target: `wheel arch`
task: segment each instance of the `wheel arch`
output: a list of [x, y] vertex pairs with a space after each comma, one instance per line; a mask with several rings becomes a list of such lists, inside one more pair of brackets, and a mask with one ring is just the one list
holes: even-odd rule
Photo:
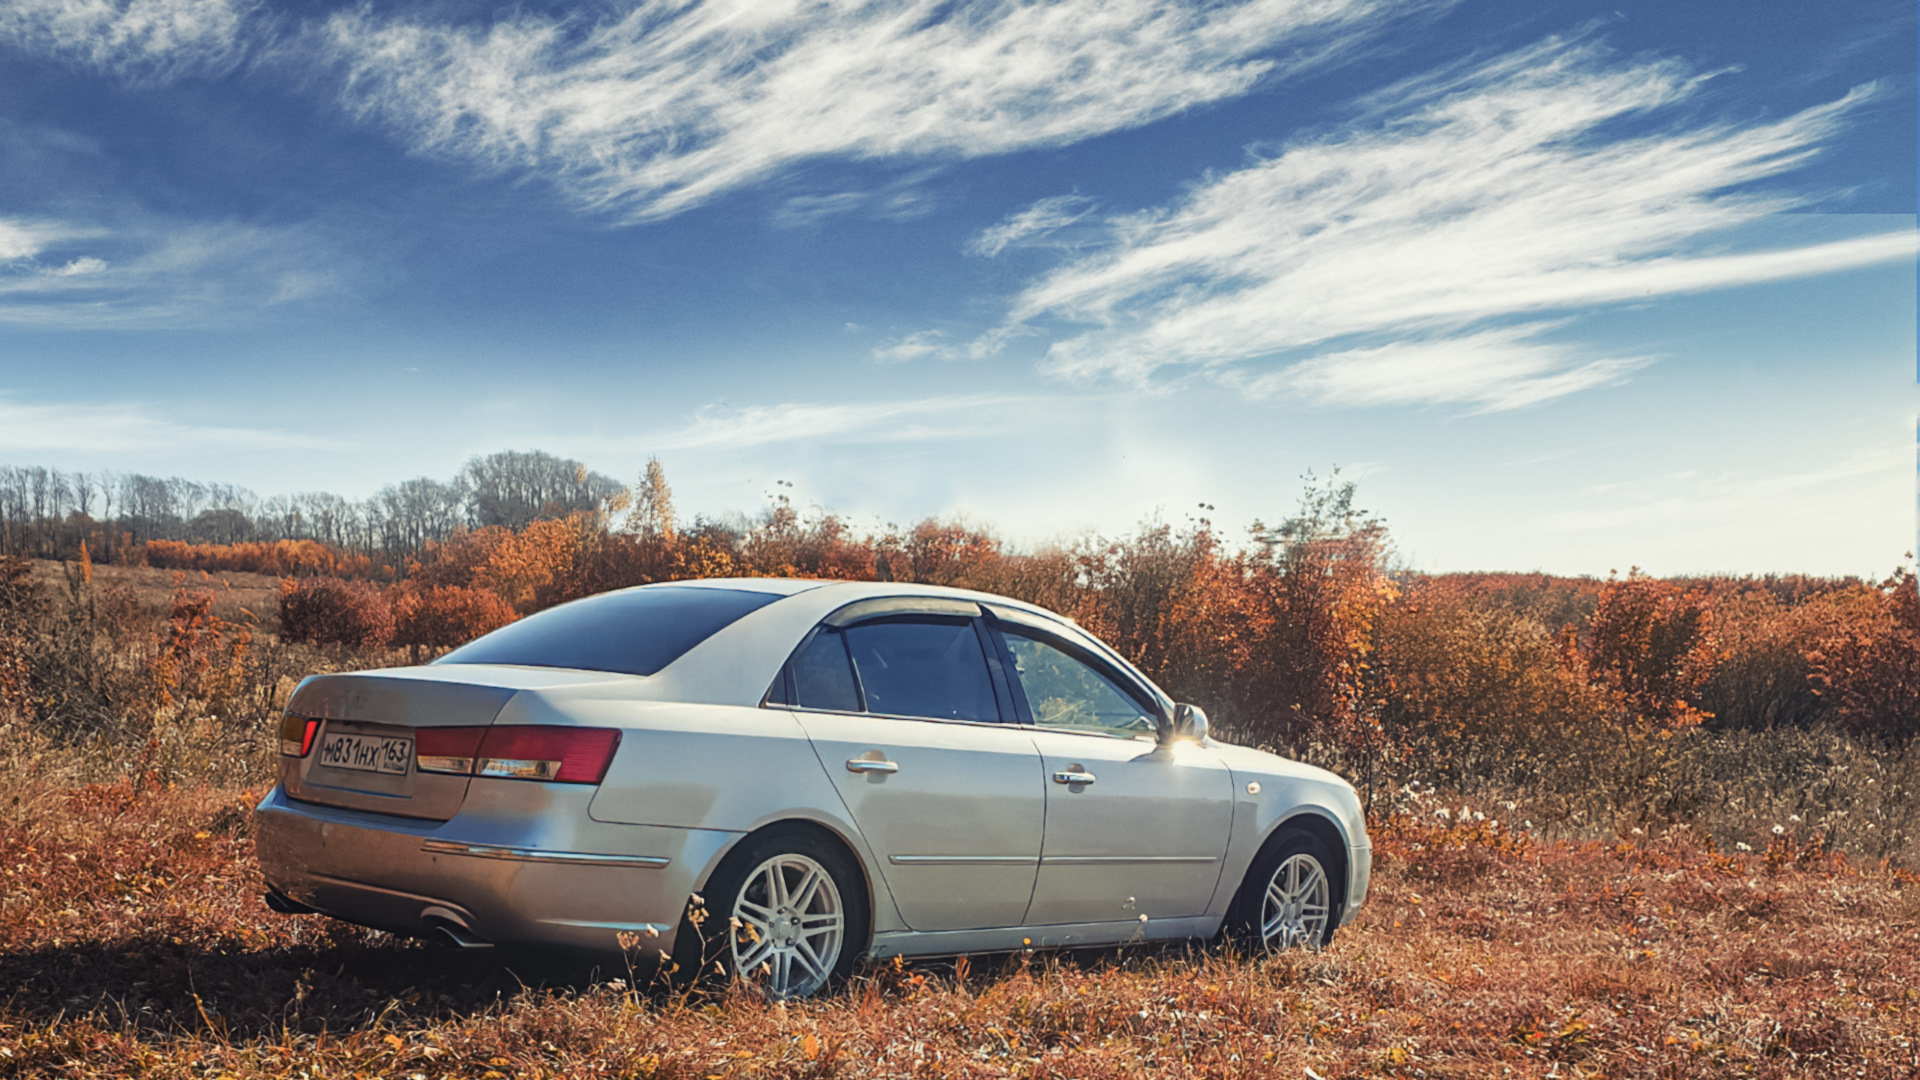
[[878, 921], [878, 908], [883, 898], [890, 900], [881, 890], [876, 876], [861, 853], [861, 846], [831, 823], [807, 816], [787, 816], [768, 821], [740, 835], [718, 850], [696, 878], [693, 890], [695, 894], [703, 894], [714, 875], [733, 855], [753, 840], [775, 833], [812, 835], [841, 850], [860, 876], [860, 887], [866, 900], [867, 922], [856, 955], [869, 950]]
[[1323, 844], [1336, 864], [1328, 868], [1329, 883], [1333, 893], [1334, 925], [1339, 925], [1347, 904], [1352, 863], [1349, 841], [1335, 816], [1323, 810], [1312, 807], [1301, 807], [1278, 821], [1268, 830], [1254, 856], [1249, 862], [1235, 893], [1236, 899], [1245, 890], [1248, 879], [1262, 863], [1264, 856], [1290, 832], [1304, 832]]

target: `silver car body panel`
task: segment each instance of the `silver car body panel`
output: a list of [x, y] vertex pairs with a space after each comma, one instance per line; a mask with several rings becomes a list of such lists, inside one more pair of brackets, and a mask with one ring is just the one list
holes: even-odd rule
[[[452, 924], [479, 940], [669, 950], [683, 912], [731, 848], [755, 829], [803, 820], [842, 840], [865, 876], [873, 917], [870, 951], [877, 955], [919, 955], [1209, 936], [1215, 933], [1262, 842], [1300, 814], [1318, 815], [1346, 842], [1344, 924], [1365, 896], [1371, 857], [1358, 798], [1338, 776], [1281, 757], [1212, 740], [1169, 744], [1053, 729], [817, 712], [762, 705], [792, 651], [814, 626], [853, 603], [927, 596], [944, 608], [971, 601], [1001, 617], [1047, 628], [1122, 666], [1170, 708], [1170, 700], [1096, 639], [1055, 614], [1001, 597], [924, 585], [747, 579], [676, 583], [677, 587], [760, 589], [782, 597], [736, 620], [651, 676], [493, 665], [441, 665], [311, 677], [294, 693], [288, 712], [323, 722], [322, 730], [401, 734], [432, 726], [537, 724], [617, 728], [622, 738], [603, 783], [595, 786], [409, 772], [405, 777], [342, 774], [306, 758], [282, 757], [282, 783], [261, 803], [256, 823], [260, 861], [270, 887], [298, 903], [355, 922], [413, 934]], [[1087, 784], [1053, 783], [1052, 774], [1074, 766], [1097, 777]]]
[[[1028, 729], [1043, 758], [1047, 777], [1045, 846], [1028, 923], [1037, 926], [1208, 915], [1231, 831], [1233, 778], [1213, 748], [1186, 742], [1158, 744], [1150, 738], [1121, 738], [1099, 733]], [[1055, 782], [1055, 775], [1093, 777], [1086, 783]]]
[[[813, 740], [823, 772], [832, 778], [843, 804], [879, 859], [875, 876], [886, 883], [905, 928], [920, 932], [1021, 925], [1033, 894], [1041, 853], [1045, 806], [1040, 757], [1027, 730], [1011, 725], [793, 711]], [[893, 764], [889, 771], [852, 771], [864, 762]]]

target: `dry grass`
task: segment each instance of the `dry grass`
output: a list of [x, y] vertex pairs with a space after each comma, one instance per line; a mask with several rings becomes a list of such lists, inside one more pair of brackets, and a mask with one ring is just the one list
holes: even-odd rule
[[[94, 564], [92, 569], [94, 586], [102, 591], [124, 587], [141, 607], [164, 611], [180, 588], [213, 595], [213, 613], [229, 621], [244, 622], [249, 612], [270, 629], [276, 625], [280, 579], [274, 576], [242, 572], [183, 571], [153, 567]], [[32, 559], [32, 578], [51, 593], [60, 593], [67, 587], [66, 566], [57, 560]]]
[[500, 961], [447, 954], [318, 918], [276, 916], [261, 906], [246, 813], [258, 790], [64, 785], [12, 774], [0, 847], [0, 1076], [382, 1077], [1241, 1076], [1915, 1076], [1920, 1055], [1920, 878], [1843, 860], [1780, 837], [1768, 851], [1720, 856], [1678, 834], [1617, 844], [1545, 843], [1486, 821], [1401, 820], [1379, 829], [1375, 892], [1329, 953], [1256, 960], [1185, 950], [878, 967], [823, 1001], [769, 1006], [747, 991], [705, 999], [609, 982], [563, 990], [529, 989]]

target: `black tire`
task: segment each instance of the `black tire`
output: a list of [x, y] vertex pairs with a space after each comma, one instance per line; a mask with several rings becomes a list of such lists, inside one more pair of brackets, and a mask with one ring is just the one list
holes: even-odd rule
[[[1253, 954], [1273, 953], [1296, 947], [1323, 948], [1330, 943], [1337, 926], [1341, 890], [1332, 875], [1337, 864], [1323, 841], [1305, 830], [1283, 828], [1268, 841], [1252, 863], [1228, 913], [1227, 932], [1237, 945]], [[1315, 892], [1305, 878], [1308, 867], [1319, 872], [1317, 919], [1310, 896], [1287, 895], [1306, 885], [1306, 894]]]
[[[684, 915], [672, 954], [680, 979], [712, 985], [740, 977], [759, 983], [770, 998], [808, 997], [845, 979], [866, 946], [870, 920], [864, 880], [842, 846], [809, 828], [774, 828], [748, 839], [726, 857]], [[830, 956], [823, 956], [828, 915], [839, 915], [839, 931]], [[767, 891], [775, 887], [807, 895], [786, 897], [796, 904], [784, 905]], [[813, 882], [811, 867], [823, 872], [825, 882]], [[748, 971], [737, 970], [747, 961]]]

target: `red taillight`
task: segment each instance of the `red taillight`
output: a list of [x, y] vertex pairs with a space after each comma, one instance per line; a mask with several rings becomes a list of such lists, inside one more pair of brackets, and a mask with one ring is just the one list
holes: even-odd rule
[[417, 771], [466, 775], [472, 773], [482, 738], [488, 729], [484, 727], [419, 728], [415, 735]]
[[506, 725], [486, 728], [477, 753], [477, 776], [589, 784], [598, 784], [603, 780], [619, 742], [620, 731], [612, 729], [527, 725]]
[[310, 752], [321, 723], [319, 720], [288, 715], [283, 717], [280, 727], [280, 748], [283, 755], [297, 757], [305, 757]]

